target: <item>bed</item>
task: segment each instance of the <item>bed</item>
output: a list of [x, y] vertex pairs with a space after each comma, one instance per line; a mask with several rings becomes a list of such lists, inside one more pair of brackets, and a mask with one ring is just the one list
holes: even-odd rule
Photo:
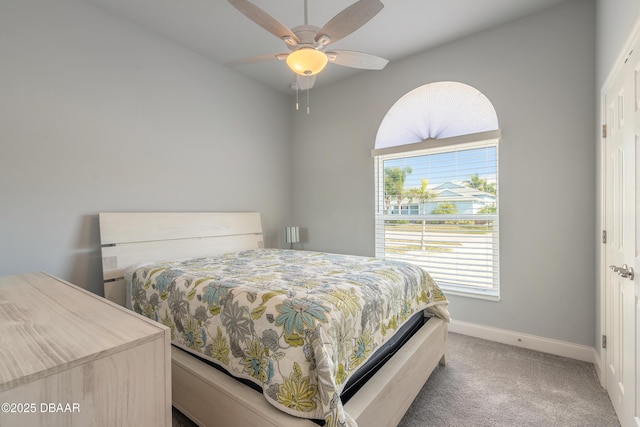
[[[399, 275], [414, 267], [389, 264], [374, 258], [263, 248], [260, 214], [253, 212], [236, 213], [100, 213], [100, 227], [106, 298], [124, 305], [129, 300], [132, 309], [171, 327], [174, 338], [172, 352], [172, 404], [199, 425], [221, 425], [314, 426], [324, 422], [328, 425], [395, 426], [436, 365], [445, 363], [447, 322], [446, 300], [432, 282], [410, 279]], [[400, 327], [424, 316], [429, 318], [383, 366], [343, 403], [338, 395], [364, 361], [372, 359]], [[384, 301], [376, 296], [387, 291], [385, 279], [402, 283], [402, 290], [389, 290], [395, 297]], [[260, 386], [252, 388], [230, 377], [228, 373]], [[356, 331], [349, 340], [336, 339], [345, 331]], [[295, 283], [295, 287], [285, 289], [281, 284], [287, 280]], [[353, 342], [346, 350], [335, 344], [339, 342]], [[223, 366], [226, 373], [209, 365], [211, 361]], [[366, 299], [358, 293], [361, 289], [374, 295]], [[186, 315], [187, 305], [192, 308], [192, 315]], [[390, 312], [390, 317], [382, 318], [381, 312]]]

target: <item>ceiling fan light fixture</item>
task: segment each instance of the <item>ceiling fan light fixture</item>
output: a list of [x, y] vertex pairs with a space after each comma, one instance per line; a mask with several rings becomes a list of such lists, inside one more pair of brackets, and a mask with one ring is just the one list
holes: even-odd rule
[[312, 48], [302, 48], [290, 53], [286, 58], [286, 62], [289, 67], [294, 73], [305, 76], [312, 76], [322, 71], [325, 67], [328, 61], [327, 55], [323, 52]]

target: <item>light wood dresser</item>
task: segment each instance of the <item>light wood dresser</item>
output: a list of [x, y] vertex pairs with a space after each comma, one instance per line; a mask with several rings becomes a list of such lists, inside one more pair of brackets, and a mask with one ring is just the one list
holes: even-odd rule
[[105, 427], [128, 426], [171, 426], [171, 380], [170, 329], [71, 284], [43, 273], [32, 273], [0, 278], [0, 406], [0, 427], [52, 426]]

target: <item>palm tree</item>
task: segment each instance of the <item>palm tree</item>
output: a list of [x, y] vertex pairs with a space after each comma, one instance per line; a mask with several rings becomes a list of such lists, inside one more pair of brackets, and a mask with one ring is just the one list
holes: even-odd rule
[[[421, 179], [421, 188], [412, 188], [407, 190], [406, 193], [409, 199], [409, 205], [414, 197], [419, 200], [419, 206], [424, 206], [428, 200], [436, 198], [437, 194], [431, 191], [427, 190], [428, 183], [428, 179]], [[426, 232], [426, 220], [422, 218], [421, 243], [421, 250], [425, 250], [426, 244], [425, 240]], [[424, 213], [423, 211], [418, 213]]]
[[480, 176], [477, 173], [470, 176], [470, 180], [463, 182], [470, 187], [478, 190], [495, 195], [497, 192], [495, 183], [488, 183], [486, 179], [478, 177]]
[[398, 202], [398, 212], [400, 215], [400, 207], [404, 193], [404, 183], [408, 174], [412, 173], [412, 170], [409, 166], [402, 169], [398, 167], [394, 167], [392, 168], [385, 168], [385, 177], [384, 181], [385, 191], [385, 204], [386, 212], [389, 213], [390, 209], [391, 197], [395, 195]]

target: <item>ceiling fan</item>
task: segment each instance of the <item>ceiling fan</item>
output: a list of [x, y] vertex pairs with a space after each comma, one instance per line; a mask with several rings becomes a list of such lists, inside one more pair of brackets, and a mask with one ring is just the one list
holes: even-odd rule
[[290, 52], [265, 55], [237, 60], [227, 63], [230, 66], [235, 66], [265, 62], [275, 60], [284, 60], [292, 71], [296, 74], [297, 80], [291, 87], [302, 89], [312, 88], [316, 75], [330, 62], [338, 65], [361, 69], [374, 70], [382, 70], [389, 60], [370, 54], [361, 52], [345, 50], [326, 50], [329, 45], [341, 39], [357, 30], [373, 18], [384, 6], [380, 0], [359, 0], [347, 7], [335, 16], [321, 28], [307, 24], [307, 0], [304, 1], [305, 9], [305, 23], [290, 29], [266, 12], [247, 0], [227, 0], [238, 10], [251, 20], [286, 43]]

